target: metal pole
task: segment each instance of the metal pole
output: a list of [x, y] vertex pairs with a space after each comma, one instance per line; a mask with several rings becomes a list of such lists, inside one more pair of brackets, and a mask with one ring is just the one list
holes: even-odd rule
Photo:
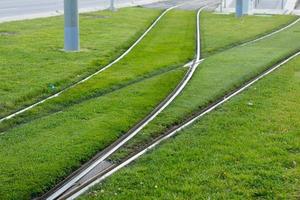
[[110, 10], [112, 11], [116, 11], [115, 4], [115, 0], [110, 0]]
[[79, 31], [79, 23], [78, 4], [78, 0], [64, 0], [64, 18], [65, 22], [64, 27], [64, 47], [65, 51], [78, 51], [80, 50]]
[[223, 11], [223, 0], [221, 0], [220, 5], [220, 13], [224, 12]]
[[243, 0], [236, 0], [236, 17], [240, 17], [243, 16]]
[[236, 17], [240, 17], [244, 15], [248, 15], [249, 13], [250, 0], [236, 0]]

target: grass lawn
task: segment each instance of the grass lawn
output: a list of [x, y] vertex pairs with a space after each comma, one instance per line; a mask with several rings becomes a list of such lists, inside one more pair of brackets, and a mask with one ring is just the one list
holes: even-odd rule
[[158, 148], [144, 156], [135, 163], [117, 173], [80, 199], [149, 199], [258, 199], [300, 199], [300, 112], [300, 57], [287, 64], [281, 69], [257, 83], [244, 93], [236, 97], [215, 111], [184, 130], [177, 136], [164, 143]]
[[191, 81], [180, 96], [142, 131], [121, 150], [114, 156], [113, 160], [117, 160], [135, 149], [137, 144], [141, 144], [150, 139], [159, 135], [166, 129], [183, 121], [186, 117], [190, 116], [195, 112], [201, 109], [251, 78], [278, 62], [282, 59], [296, 51], [300, 51], [300, 43], [296, 42], [300, 40], [300, 22], [293, 27], [264, 40], [244, 47], [238, 47], [219, 53], [209, 57], [200, 65]]
[[[63, 17], [53, 17], [41, 19], [12, 22], [0, 24], [0, 94], [0, 116], [4, 116], [33, 102], [67, 86], [68, 85], [83, 78], [95, 71], [103, 67], [127, 49], [142, 33], [160, 13], [161, 10], [137, 8], [127, 8], [121, 9], [117, 12], [103, 11], [92, 13], [81, 14], [80, 18], [81, 38], [81, 45], [82, 51], [79, 53], [66, 53], [62, 51], [63, 47]], [[50, 88], [50, 83], [56, 87], [53, 92]], [[1, 33], [12, 33], [7, 35]]]

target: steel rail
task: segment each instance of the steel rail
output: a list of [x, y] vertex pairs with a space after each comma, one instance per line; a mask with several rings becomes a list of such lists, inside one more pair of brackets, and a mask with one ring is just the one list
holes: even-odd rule
[[67, 198], [68, 200], [72, 200], [76, 198], [85, 192], [90, 188], [99, 183], [116, 172], [129, 164], [137, 159], [144, 154], [151, 150], [162, 142], [168, 139], [176, 134], [185, 128], [189, 126], [204, 116], [213, 111], [217, 108], [237, 95], [241, 93], [247, 89], [255, 83], [271, 73], [279, 68], [291, 60], [300, 55], [300, 52], [297, 52], [280, 63], [262, 73], [250, 81], [234, 91], [228, 95], [225, 96], [221, 99], [212, 104], [205, 109], [186, 121], [178, 126], [174, 129], [172, 129], [165, 134], [137, 153], [129, 158], [125, 160], [118, 165], [113, 167], [102, 174], [97, 178], [90, 183]]

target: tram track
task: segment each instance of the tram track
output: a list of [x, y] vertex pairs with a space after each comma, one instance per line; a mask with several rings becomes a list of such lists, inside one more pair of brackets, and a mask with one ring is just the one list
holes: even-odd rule
[[[96, 155], [96, 156], [84, 165], [79, 169], [73, 173], [62, 182], [43, 196], [42, 195], [41, 199], [53, 200], [51, 199], [64, 199], [68, 198], [69, 194], [73, 194], [77, 189], [76, 184], [80, 188], [94, 178], [95, 176], [83, 183], [78, 184], [79, 180], [85, 179], [85, 176], [90, 176], [90, 172], [97, 167], [101, 169], [100, 174], [114, 166], [106, 163], [110, 163], [105, 160], [130, 140], [137, 134], [147, 125], [159, 114], [178, 96], [189, 82], [198, 66], [202, 61], [201, 57], [200, 22], [200, 12], [209, 6], [220, 4], [215, 2], [210, 4], [205, 5], [200, 8], [197, 13], [196, 46], [196, 56], [184, 77], [182, 80], [167, 98], [160, 103], [149, 115], [137, 124], [129, 131], [124, 135], [117, 140], [104, 150]], [[172, 9], [181, 6], [182, 4], [175, 6], [171, 7]], [[102, 170], [102, 164], [104, 166]], [[206, 3], [206, 1], [202, 3]]]
[[225, 103], [237, 95], [248, 89], [250, 87], [255, 83], [273, 72], [291, 60], [295, 58], [300, 55], [300, 50], [298, 52], [285, 59], [278, 64], [266, 70], [262, 73], [228, 94], [219, 99], [205, 108], [190, 117], [180, 124], [171, 128], [163, 134], [155, 139], [149, 144], [145, 146], [138, 151], [133, 154], [117, 164], [112, 165], [104, 170], [98, 175], [93, 177], [88, 181], [81, 185], [79, 189], [74, 190], [67, 195], [63, 195], [61, 199], [71, 200], [76, 198], [82, 194], [95, 185], [99, 183], [119, 170], [125, 167], [146, 153], [153, 149], [161, 143], [166, 140], [172, 137], [185, 128], [191, 125], [200, 119]]
[[[4, 117], [0, 118], [0, 123], [6, 120], [8, 120], [17, 116], [27, 111], [32, 109], [37, 106], [47, 101], [57, 97], [61, 95], [61, 94], [90, 79], [100, 73], [106, 70], [114, 65], [124, 58], [126, 55], [130, 53], [135, 46], [139, 44], [146, 35], [154, 28], [164, 15], [165, 15], [170, 11], [185, 4], [191, 3], [189, 2], [185, 2], [187, 3], [182, 3], [177, 5], [171, 6], [171, 7], [164, 10], [148, 28], [127, 50], [116, 59], [115, 60], [99, 70], [83, 79], [65, 88], [60, 91], [41, 100], [37, 102], [19, 110], [8, 115]], [[277, 30], [266, 35], [260, 37], [256, 39], [249, 41], [235, 47], [248, 45], [259, 41], [268, 37], [272, 36], [285, 30], [293, 26], [300, 21], [300, 18], [297, 18], [296, 20], [285, 26]], [[193, 2], [198, 0], [194, 0], [190, 2]], [[189, 63], [186, 64], [189, 65]]]
[[[74, 199], [94, 185], [100, 182], [112, 174], [138, 158], [165, 140], [171, 137], [181, 130], [215, 109], [243, 91], [259, 80], [275, 70], [290, 60], [299, 55], [299, 52], [288, 58], [274, 67], [269, 69], [237, 89], [233, 91], [201, 111], [189, 118], [181, 124], [171, 129], [156, 139], [144, 148], [130, 157], [117, 164], [112, 164], [105, 160], [109, 157], [137, 134], [171, 103], [185, 87], [191, 78], [193, 74], [202, 60], [201, 57], [200, 23], [200, 15], [201, 11], [212, 4], [208, 4], [200, 8], [197, 13], [197, 45], [196, 56], [185, 76], [172, 93], [151, 112], [148, 116], [135, 126], [128, 132], [103, 151], [98, 154], [91, 160], [84, 165], [79, 169], [73, 173], [62, 182], [39, 199]], [[281, 31], [275, 31], [275, 32], [246, 43], [245, 44], [249, 44], [271, 36]], [[101, 169], [91, 174], [90, 172], [97, 167]], [[173, 7], [176, 8], [181, 5], [178, 5]], [[84, 179], [84, 181], [79, 181]], [[84, 177], [88, 176], [88, 178]]]

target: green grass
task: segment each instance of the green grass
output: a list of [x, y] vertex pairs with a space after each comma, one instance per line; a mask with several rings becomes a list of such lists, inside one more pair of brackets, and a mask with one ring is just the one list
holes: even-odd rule
[[[81, 36], [81, 45], [82, 51], [79, 53], [66, 53], [62, 51], [63, 47], [63, 17], [54, 17], [16, 22], [12, 22], [0, 24], [0, 32], [9, 32], [14, 34], [6, 36], [0, 36], [0, 98], [0, 116], [4, 116], [14, 111], [34, 102], [83, 78], [95, 71], [103, 67], [127, 49], [142, 33], [160, 13], [160, 10], [137, 8], [127, 8], [121, 9], [117, 12], [103, 11], [93, 13], [81, 14], [80, 18]], [[55, 86], [54, 92], [50, 88], [50, 83]]]
[[298, 58], [287, 64], [280, 69], [254, 85], [244, 93], [236, 97], [180, 133], [151, 152], [145, 155], [135, 163], [117, 173], [80, 199], [140, 199], [235, 199], [299, 199], [300, 195], [300, 112], [300, 58]]
[[126, 148], [124, 148], [114, 155], [113, 160], [118, 160], [128, 154], [139, 145], [144, 143], [156, 137], [169, 128], [181, 122], [186, 118], [224, 95], [243, 83], [294, 52], [300, 50], [300, 44], [294, 41], [299, 41], [300, 37], [300, 23], [291, 28], [262, 41], [247, 46], [234, 48], [211, 56], [201, 63], [194, 76], [181, 95], [155, 119], [138, 135], [126, 145]]
[[296, 17], [291, 15], [288, 16], [284, 15], [255, 16], [247, 16], [240, 18], [236, 18], [234, 14], [228, 15], [224, 15], [216, 14], [209, 12], [202, 12], [201, 16], [202, 40], [202, 56], [206, 57], [211, 54], [237, 45], [253, 39], [259, 36], [265, 35], [268, 33], [280, 28], [290, 22], [296, 19]]
[[[193, 59], [195, 46], [195, 13], [188, 11], [171, 11], [165, 16], [149, 34], [143, 39], [141, 43], [134, 48], [126, 57], [112, 67], [104, 71], [85, 82], [65, 92], [60, 96], [45, 103], [23, 114], [12, 120], [1, 123], [0, 130], [4, 131], [11, 127], [13, 127], [17, 124], [25, 123], [34, 119], [48, 115], [57, 112], [61, 111], [69, 107], [85, 101], [108, 93], [134, 83], [154, 74], [161, 73], [164, 71], [176, 68]], [[182, 41], [179, 43], [176, 41]]]
[[146, 116], [153, 108], [159, 102], [167, 96], [174, 88], [185, 72], [184, 68], [179, 68], [129, 86], [106, 95], [92, 99], [61, 112], [45, 117], [11, 130], [0, 137], [0, 158], [1, 156], [0, 169], [1, 173], [0, 180], [0, 199], [28, 199], [34, 197], [51, 188], [56, 183], [78, 167], [90, 158], [96, 153], [110, 144], [128, 130], [142, 118]]

